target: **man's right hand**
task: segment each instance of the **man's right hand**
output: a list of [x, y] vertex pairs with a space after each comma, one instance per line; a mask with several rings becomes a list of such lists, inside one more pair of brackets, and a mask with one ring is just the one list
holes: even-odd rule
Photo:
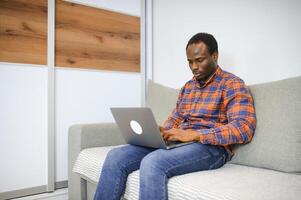
[[159, 126], [160, 133], [163, 138], [164, 133], [163, 132], [165, 129], [161, 126]]

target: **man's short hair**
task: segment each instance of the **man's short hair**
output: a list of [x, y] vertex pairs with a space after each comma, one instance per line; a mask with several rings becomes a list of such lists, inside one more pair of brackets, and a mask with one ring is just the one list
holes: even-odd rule
[[213, 35], [206, 33], [198, 33], [191, 37], [186, 46], [186, 51], [190, 44], [196, 44], [201, 42], [205, 43], [207, 47], [210, 54], [211, 55], [215, 52], [219, 53], [218, 52], [218, 45], [216, 40]]

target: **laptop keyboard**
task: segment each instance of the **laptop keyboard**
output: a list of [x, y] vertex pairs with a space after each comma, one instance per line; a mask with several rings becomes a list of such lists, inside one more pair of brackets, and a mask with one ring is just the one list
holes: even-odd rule
[[165, 141], [166, 146], [169, 146], [179, 144], [183, 142], [178, 141]]

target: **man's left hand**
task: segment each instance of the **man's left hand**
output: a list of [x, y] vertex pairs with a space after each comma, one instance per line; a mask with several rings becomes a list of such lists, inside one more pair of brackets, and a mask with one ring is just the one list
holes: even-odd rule
[[199, 141], [199, 133], [197, 131], [189, 129], [188, 130], [178, 129], [172, 128], [172, 129], [161, 131], [163, 132], [163, 136], [164, 140], [169, 141], [177, 141], [186, 142], [195, 141]]

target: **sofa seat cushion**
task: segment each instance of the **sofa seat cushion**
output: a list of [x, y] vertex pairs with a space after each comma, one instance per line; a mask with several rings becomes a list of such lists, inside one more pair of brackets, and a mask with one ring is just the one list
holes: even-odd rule
[[[219, 199], [244, 200], [263, 199], [267, 200], [288, 199], [292, 200], [301, 198], [301, 175], [292, 174], [265, 169], [233, 164], [225, 164], [222, 168], [214, 170], [196, 172], [179, 176], [172, 177], [168, 183], [168, 195], [170, 200], [215, 200]], [[100, 175], [102, 164], [108, 152], [118, 146], [110, 146], [108, 147], [102, 147], [90, 148], [82, 150], [77, 159], [73, 168], [73, 171], [77, 173], [83, 178], [95, 184], [97, 184]], [[134, 200], [138, 199], [139, 183], [139, 169], [129, 175], [126, 186], [124, 197], [129, 200]]]

